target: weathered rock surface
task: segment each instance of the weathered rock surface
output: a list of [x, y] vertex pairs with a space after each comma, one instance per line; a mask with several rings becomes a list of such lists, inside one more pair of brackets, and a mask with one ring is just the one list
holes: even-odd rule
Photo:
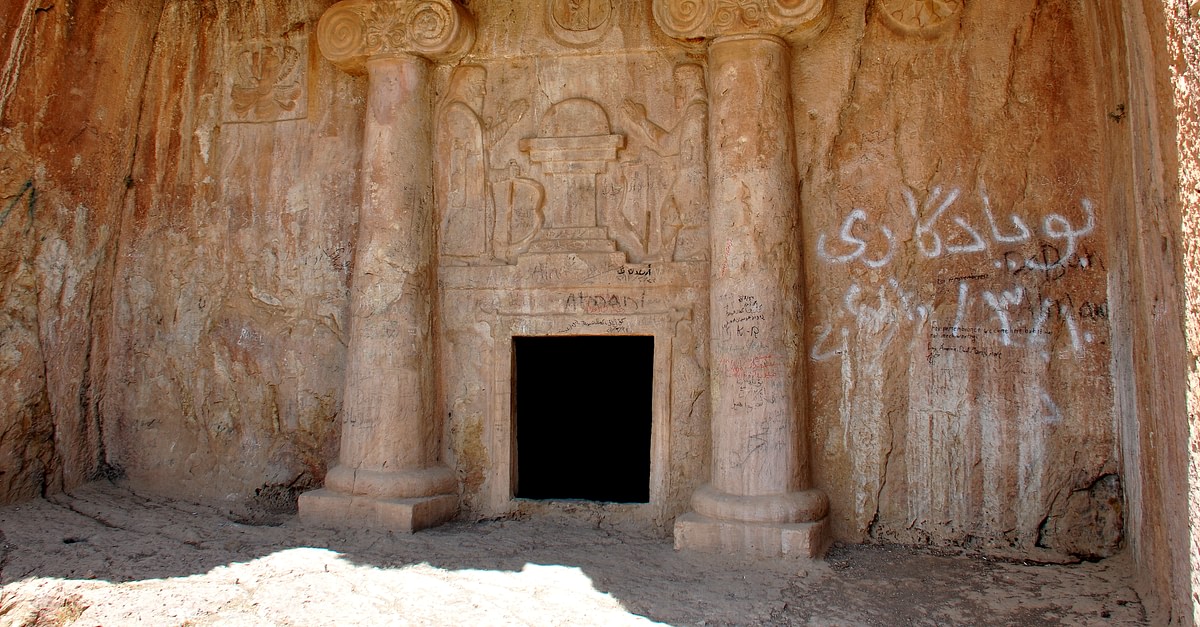
[[138, 120], [145, 68], [159, 7], [152, 2], [124, 5], [117, 10], [90, 1], [68, 6], [33, 1], [9, 3], [0, 11], [0, 253], [0, 378], [2, 387], [0, 429], [5, 455], [0, 458], [0, 485], [3, 499], [22, 498], [79, 484], [99, 473], [102, 459], [100, 408], [109, 337], [110, 279], [131, 160], [139, 137], [130, 131]]
[[358, 97], [348, 91], [353, 81], [325, 66], [329, 88], [316, 90], [317, 105], [339, 98], [341, 105], [308, 108], [310, 81], [320, 84], [322, 68], [309, 68], [308, 27], [322, 7], [225, 3], [218, 9], [186, 2], [132, 3], [113, 9], [85, 3], [68, 7], [28, 1], [4, 9], [5, 79], [2, 92], [4, 236], [5, 370], [5, 446], [24, 450], [4, 460], [8, 500], [76, 484], [99, 472], [129, 472], [165, 490], [179, 488], [216, 498], [243, 498], [262, 486], [301, 487], [320, 480], [331, 448], [340, 387], [342, 321], [354, 212], [346, 212], [356, 185]]
[[[1182, 381], [1156, 387], [1158, 373], [1191, 372], [1197, 348], [1144, 348], [1200, 337], [1183, 303], [1197, 301], [1189, 255], [1198, 200], [1196, 11], [1183, 0], [1141, 2], [1137, 11], [1067, 1], [845, 0], [829, 4], [819, 35], [789, 41], [790, 117], [800, 211], [784, 242], [798, 241], [804, 298], [783, 354], [792, 355], [808, 434], [788, 441], [807, 462], [795, 471], [828, 496], [831, 531], [836, 539], [932, 544], [1049, 561], [1102, 558], [1119, 549], [1128, 532], [1145, 563], [1187, 565], [1167, 548], [1193, 537], [1188, 521], [1171, 513], [1200, 480], [1178, 474], [1196, 435], [1177, 419], [1187, 411]], [[122, 472], [147, 489], [267, 507], [323, 482], [339, 451], [351, 311], [350, 285], [358, 226], [367, 79], [346, 74], [320, 55], [315, 30], [328, 1], [55, 3], [29, 0], [0, 7], [0, 500], [18, 500]], [[583, 18], [552, 2], [470, 2], [477, 38], [465, 60], [429, 64], [429, 129], [435, 153], [431, 205], [438, 233], [436, 326], [436, 415], [428, 417], [437, 460], [455, 471], [465, 517], [497, 516], [512, 510], [511, 343], [513, 336], [582, 333], [656, 336], [656, 440], [650, 520], [663, 525], [689, 509], [695, 488], [713, 479], [711, 409], [755, 400], [710, 394], [712, 362], [711, 277], [752, 257], [710, 240], [712, 203], [740, 203], [735, 185], [723, 196], [706, 150], [750, 151], [694, 129], [723, 124], [713, 85], [741, 87], [732, 76], [713, 77], [705, 43], [672, 39], [656, 24], [652, 2], [596, 0]], [[788, 133], [750, 132], [750, 116], [727, 139], [769, 143]], [[1144, 576], [1185, 599], [1187, 588], [1160, 566]], [[732, 365], [761, 379], [777, 370], [770, 359]]]
[[313, 3], [223, 3], [218, 6], [168, 2], [159, 18], [138, 128], [139, 148], [132, 165], [130, 199], [123, 208], [121, 248], [116, 258], [105, 411], [112, 419], [106, 442], [112, 461], [157, 490], [180, 490], [210, 498], [237, 499], [269, 486], [303, 487], [320, 481], [336, 441], [334, 421], [339, 406], [346, 292], [357, 169], [361, 96], [352, 90], [354, 81], [327, 65], [315, 63], [309, 41], [320, 7]]
[[[1097, 99], [1088, 9], [1074, 2], [1028, 2], [981, 5], [944, 2], [946, 21], [924, 37], [904, 36], [883, 12], [842, 5], [825, 38], [804, 52], [796, 73], [798, 134], [805, 137], [799, 169], [808, 174], [803, 197], [809, 297], [812, 420], [818, 484], [829, 490], [838, 536], [973, 546], [1000, 553], [1037, 554], [1038, 530], [1046, 519], [1061, 516], [1069, 495], [1117, 468], [1110, 373], [1107, 247], [1098, 202], [1103, 196], [1101, 138], [1104, 124], [1114, 124]], [[943, 21], [900, 15], [905, 26]], [[1046, 539], [1051, 553], [1065, 549]]]

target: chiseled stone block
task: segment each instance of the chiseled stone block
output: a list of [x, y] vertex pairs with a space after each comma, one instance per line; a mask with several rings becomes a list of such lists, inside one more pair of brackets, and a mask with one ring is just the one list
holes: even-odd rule
[[403, 531], [409, 533], [439, 525], [453, 518], [457, 513], [458, 506], [456, 497], [452, 495], [441, 495], [419, 498], [395, 499], [378, 499], [344, 494], [326, 488], [300, 495], [299, 509], [301, 519], [310, 523], [342, 527], [347, 526]]
[[674, 532], [676, 549], [735, 554], [764, 558], [785, 557], [808, 559], [820, 559], [828, 546], [829, 539], [827, 519], [809, 523], [763, 523], [716, 520], [691, 512], [681, 516], [676, 520]]

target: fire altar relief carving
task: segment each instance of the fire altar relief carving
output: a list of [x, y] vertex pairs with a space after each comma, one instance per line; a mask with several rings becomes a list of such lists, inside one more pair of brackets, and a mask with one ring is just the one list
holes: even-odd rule
[[571, 98], [553, 104], [542, 118], [538, 136], [521, 140], [520, 148], [545, 176], [550, 198], [545, 227], [529, 248], [531, 253], [598, 253], [605, 255], [616, 251], [615, 243], [608, 238], [607, 231], [597, 220], [597, 176], [607, 171], [610, 164], [616, 161], [618, 150], [624, 146], [624, 135], [611, 133], [607, 114], [598, 103], [584, 98]]
[[[547, 256], [580, 255], [604, 268], [631, 261], [639, 263], [706, 261], [709, 256], [708, 207], [708, 99], [703, 66], [685, 61], [671, 68], [673, 112], [651, 117], [647, 104], [619, 94], [574, 96], [543, 104], [536, 113], [524, 98], [499, 106], [487, 101], [489, 71], [479, 64], [454, 68], [437, 115], [437, 185], [440, 265], [447, 266], [522, 265], [544, 263]], [[604, 68], [604, 57], [596, 57], [596, 69]], [[611, 110], [618, 110], [615, 129]]]

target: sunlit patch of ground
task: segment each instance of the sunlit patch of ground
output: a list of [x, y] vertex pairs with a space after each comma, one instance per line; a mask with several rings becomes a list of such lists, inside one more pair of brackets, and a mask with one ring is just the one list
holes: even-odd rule
[[611, 527], [596, 518], [559, 516], [468, 524], [457, 523], [412, 535], [312, 527], [292, 518], [277, 528], [236, 524], [219, 509], [137, 494], [105, 482], [50, 500], [0, 508], [0, 625], [388, 625], [627, 625], [660, 622], [682, 625], [764, 625], [1145, 624], [1141, 606], [1127, 582], [1128, 564], [1123, 556], [1097, 564], [1040, 566], [1000, 563], [974, 558], [938, 556], [899, 547], [844, 547], [833, 549], [826, 562], [805, 564], [783, 560], [759, 561], [674, 551], [669, 539], [650, 531]]

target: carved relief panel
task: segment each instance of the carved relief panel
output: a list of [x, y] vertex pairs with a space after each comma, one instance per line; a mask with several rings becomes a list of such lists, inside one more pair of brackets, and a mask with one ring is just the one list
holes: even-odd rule
[[[685, 58], [673, 62], [660, 56], [623, 54], [471, 63], [450, 70], [436, 116], [440, 260], [442, 266], [516, 265], [522, 255], [585, 254], [639, 263], [707, 260], [709, 254], [707, 152], [708, 100], [704, 67]], [[629, 81], [629, 73], [612, 73], [614, 65], [635, 66], [645, 79]]]
[[614, 20], [614, 8], [611, 0], [547, 0], [546, 5], [546, 25], [555, 40], [565, 45], [576, 47], [583, 47], [593, 44], [603, 38], [609, 30]]
[[626, 0], [536, 0], [542, 18], [518, 25], [487, 12], [501, 10], [498, 3], [479, 4], [478, 24], [507, 24], [505, 32], [480, 30], [476, 51], [459, 66], [441, 68], [435, 76], [435, 169], [444, 390], [449, 444], [463, 477], [463, 501], [469, 510], [497, 514], [530, 506], [513, 499], [512, 468], [516, 446], [511, 403], [514, 337], [625, 335], [653, 336], [654, 364], [650, 502], [637, 507], [637, 515], [663, 523], [682, 511], [708, 465], [708, 456], [693, 454], [708, 447], [707, 358], [708, 327], [708, 92], [705, 66], [686, 47], [667, 40], [655, 29], [649, 3]]
[[[525, 113], [528, 101], [518, 100], [485, 118], [483, 114], [487, 88], [487, 70], [479, 65], [464, 65], [453, 69], [446, 93], [437, 109], [437, 187], [440, 200], [440, 250], [444, 263], [452, 265], [469, 265], [501, 263], [507, 255], [508, 236], [497, 246], [495, 191], [490, 183], [492, 169], [488, 157], [494, 146]], [[519, 167], [513, 162], [514, 169], [504, 168], [511, 181], [519, 179]], [[508, 213], [517, 209], [508, 206], [501, 231], [509, 234]], [[540, 206], [541, 193], [535, 181], [529, 181], [534, 185], [533, 197]], [[516, 200], [511, 184], [504, 200]]]
[[248, 122], [273, 122], [306, 118], [307, 112], [307, 71], [308, 57], [307, 34], [302, 32], [285, 37], [246, 40], [231, 45], [231, 72], [226, 73], [223, 90], [223, 121], [227, 123]]
[[879, 12], [890, 27], [903, 34], [914, 34], [929, 37], [935, 36], [943, 30], [944, 26], [956, 18], [962, 9], [962, 0], [878, 0]]

